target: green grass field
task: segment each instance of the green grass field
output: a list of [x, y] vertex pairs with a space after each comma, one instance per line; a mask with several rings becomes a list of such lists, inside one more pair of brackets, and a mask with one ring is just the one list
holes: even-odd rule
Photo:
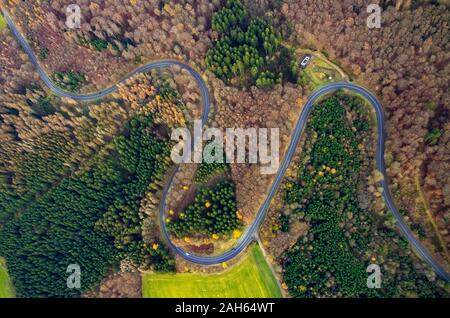
[[249, 249], [248, 254], [242, 262], [223, 273], [206, 275], [194, 274], [145, 274], [143, 277], [142, 287], [143, 297], [148, 298], [281, 298], [282, 294], [268, 264], [265, 259], [260, 248], [256, 245]]
[[0, 257], [0, 298], [11, 298], [15, 297], [14, 289], [12, 285], [6, 268], [4, 259]]

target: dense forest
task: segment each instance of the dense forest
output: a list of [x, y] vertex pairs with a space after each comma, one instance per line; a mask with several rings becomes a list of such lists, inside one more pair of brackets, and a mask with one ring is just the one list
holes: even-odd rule
[[281, 46], [281, 38], [279, 34], [271, 24], [262, 18], [250, 18], [247, 10], [240, 0], [228, 0], [224, 8], [215, 13], [212, 20], [212, 30], [219, 34], [220, 38], [208, 52], [206, 59], [207, 66], [217, 77], [231, 83], [244, 87], [255, 85], [259, 88], [268, 88], [285, 80], [295, 80], [295, 76], [290, 67], [292, 58], [287, 50]]
[[[168, 271], [173, 270], [173, 262], [161, 243], [146, 244], [142, 237], [142, 219], [139, 214], [139, 205], [151, 181], [163, 177], [168, 165], [168, 144], [164, 140], [160, 140], [151, 133], [153, 122], [151, 117], [137, 116], [128, 123], [123, 134], [114, 140], [112, 149], [107, 158], [96, 156], [94, 165], [79, 175], [68, 178], [26, 207], [21, 213], [20, 217], [6, 224], [0, 233], [0, 254], [6, 258], [10, 275], [13, 279], [18, 295], [26, 297], [58, 297], [75, 296], [96, 286], [118, 260], [128, 257], [139, 266], [143, 264], [154, 265], [156, 270]], [[81, 290], [69, 290], [65, 284], [66, 268], [71, 264], [79, 264], [82, 270], [83, 282]]]
[[230, 234], [242, 225], [238, 218], [237, 213], [235, 187], [233, 183], [229, 181], [225, 181], [218, 184], [212, 188], [205, 187], [199, 190], [196, 195], [193, 203], [182, 212], [177, 219], [168, 218], [168, 228], [178, 237], [183, 237], [195, 235], [206, 235], [210, 237], [219, 237]]
[[230, 165], [226, 161], [226, 154], [222, 148], [223, 146], [213, 142], [209, 142], [204, 149], [204, 153], [207, 148], [211, 151], [210, 154], [211, 156], [215, 156], [216, 152], [223, 153], [223, 162], [205, 162], [205, 161], [198, 165], [195, 174], [195, 182], [199, 184], [205, 183], [216, 177], [230, 172]]
[[[341, 92], [317, 104], [312, 113], [307, 127], [308, 141], [298, 164], [298, 177], [289, 181], [286, 186], [284, 200], [287, 205], [295, 206], [291, 218], [303, 218], [311, 225], [307, 236], [300, 239], [296, 246], [287, 252], [284, 257], [284, 278], [291, 294], [296, 297], [402, 297], [414, 295], [420, 297], [445, 296], [445, 291], [440, 289], [424, 275], [417, 272], [410, 257], [408, 243], [389, 225], [388, 218], [383, 221], [378, 219], [358, 202], [358, 185], [361, 181], [361, 169], [363, 158], [361, 151], [364, 136], [370, 131], [368, 113], [363, 111], [365, 106], [363, 101], [355, 97], [349, 97]], [[368, 289], [366, 283], [367, 277], [366, 268], [369, 264], [377, 263], [377, 257], [383, 272], [383, 289]], [[357, 113], [355, 120], [349, 120], [348, 112]], [[397, 267], [391, 267], [394, 263]]]
[[195, 181], [198, 183], [202, 183], [208, 181], [210, 178], [222, 173], [227, 172], [230, 170], [230, 165], [224, 162], [222, 163], [204, 163], [200, 164], [196, 172]]
[[[184, 105], [177, 91], [165, 80], [151, 79], [147, 73], [128, 80], [110, 99], [89, 104], [75, 105], [50, 94], [38, 84], [26, 84], [22, 94], [15, 93], [13, 88], [3, 87], [1, 120], [5, 145], [0, 152], [2, 161], [0, 201], [1, 210], [0, 255], [6, 258], [9, 271], [19, 296], [30, 297], [62, 297], [77, 296], [96, 287], [105, 276], [120, 266], [129, 270], [148, 269], [159, 271], [174, 271], [174, 260], [159, 238], [159, 231], [152, 211], [170, 162], [170, 145], [166, 131], [171, 127], [183, 124], [184, 117], [181, 109]], [[66, 270], [71, 263], [80, 265], [83, 279], [81, 290], [68, 290], [65, 284]]]

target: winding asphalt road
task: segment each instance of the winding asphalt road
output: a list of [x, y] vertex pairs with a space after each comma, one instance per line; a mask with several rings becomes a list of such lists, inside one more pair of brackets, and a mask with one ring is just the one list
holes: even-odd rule
[[[248, 228], [232, 249], [219, 256], [208, 257], [192, 255], [173, 243], [167, 230], [165, 220], [166, 199], [169, 189], [178, 167], [174, 171], [167, 186], [165, 187], [160, 208], [160, 223], [165, 240], [172, 250], [187, 260], [202, 265], [213, 265], [222, 263], [234, 258], [240, 253], [253, 241], [257, 239], [257, 233], [265, 218], [270, 204], [278, 189], [285, 175], [307, 123], [310, 114], [316, 101], [321, 97], [340, 89], [349, 90], [362, 96], [370, 103], [376, 112], [378, 133], [376, 161], [377, 170], [381, 172], [384, 177], [380, 184], [383, 190], [383, 197], [404, 236], [422, 258], [426, 262], [431, 266], [440, 277], [450, 283], [450, 275], [430, 254], [426, 249], [415, 237], [402, 218], [394, 203], [388, 188], [384, 157], [385, 149], [385, 124], [383, 108], [375, 96], [369, 91], [364, 88], [351, 83], [340, 82], [327, 85], [317, 90], [310, 96], [301, 113], [295, 126], [288, 149], [265, 199], [257, 214], [255, 221]], [[147, 72], [154, 69], [166, 68], [175, 65], [188, 71], [195, 79], [202, 95], [203, 109], [202, 122], [206, 124], [210, 109], [210, 98], [207, 86], [200, 74], [188, 65], [180, 61], [166, 60], [153, 62], [138, 68], [127, 75], [117, 84], [97, 92], [83, 95], [67, 92], [55, 85], [40, 65], [30, 46], [15, 25], [8, 13], [3, 9], [3, 14], [9, 27], [35, 67], [41, 78], [54, 94], [63, 97], [67, 97], [79, 101], [90, 101], [98, 99], [115, 92], [119, 84], [124, 82], [135, 74]]]

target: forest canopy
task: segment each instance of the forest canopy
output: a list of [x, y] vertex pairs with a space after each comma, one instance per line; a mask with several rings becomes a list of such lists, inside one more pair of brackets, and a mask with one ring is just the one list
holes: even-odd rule
[[290, 67], [291, 63], [291, 56], [281, 44], [281, 37], [272, 24], [261, 18], [251, 18], [245, 7], [240, 0], [228, 0], [225, 7], [220, 10], [212, 17], [212, 30], [218, 33], [220, 38], [207, 53], [206, 62], [209, 69], [219, 78], [229, 83], [243, 87], [255, 85], [259, 88], [269, 88], [285, 80], [289, 80], [295, 77]]
[[[169, 143], [153, 134], [153, 118], [139, 115], [130, 120], [125, 128], [125, 132], [114, 140], [112, 151], [106, 158], [97, 154], [94, 165], [79, 175], [67, 178], [25, 208], [19, 217], [6, 224], [0, 233], [0, 254], [6, 258], [9, 271], [19, 296], [28, 297], [61, 297], [78, 296], [96, 286], [120, 260], [128, 257], [138, 266], [149, 266], [160, 271], [173, 271], [174, 262], [168, 252], [158, 241], [144, 243], [142, 235], [142, 219], [139, 213], [139, 204], [152, 181], [162, 178], [168, 167]], [[66, 269], [70, 264], [78, 264], [82, 272], [82, 285], [80, 290], [68, 289], [65, 283]]]
[[[306, 133], [314, 138], [309, 138], [300, 160], [297, 165], [298, 177], [288, 182], [284, 194], [285, 204], [295, 206], [293, 218], [304, 216], [311, 226], [307, 236], [299, 239], [296, 245], [284, 254], [284, 279], [293, 297], [403, 297], [409, 292], [421, 297], [440, 297], [446, 293], [427, 279], [425, 275], [417, 273], [408, 251], [408, 243], [396, 233], [394, 229], [385, 226], [383, 222], [376, 221], [370, 210], [363, 208], [358, 200], [358, 185], [362, 182], [360, 178], [363, 161], [369, 159], [363, 156], [361, 146], [364, 138], [370, 130], [367, 113], [362, 110], [366, 107], [361, 99], [340, 92], [316, 104], [309, 120]], [[372, 254], [382, 259], [383, 289], [368, 289], [366, 267], [374, 261]], [[354, 120], [350, 121], [349, 113], [356, 114]]]

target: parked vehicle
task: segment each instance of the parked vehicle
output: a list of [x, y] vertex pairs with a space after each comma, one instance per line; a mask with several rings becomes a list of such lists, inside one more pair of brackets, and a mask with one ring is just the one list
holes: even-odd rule
[[302, 60], [300, 64], [301, 68], [305, 69], [309, 64], [311, 62], [312, 56], [310, 55], [305, 55]]

